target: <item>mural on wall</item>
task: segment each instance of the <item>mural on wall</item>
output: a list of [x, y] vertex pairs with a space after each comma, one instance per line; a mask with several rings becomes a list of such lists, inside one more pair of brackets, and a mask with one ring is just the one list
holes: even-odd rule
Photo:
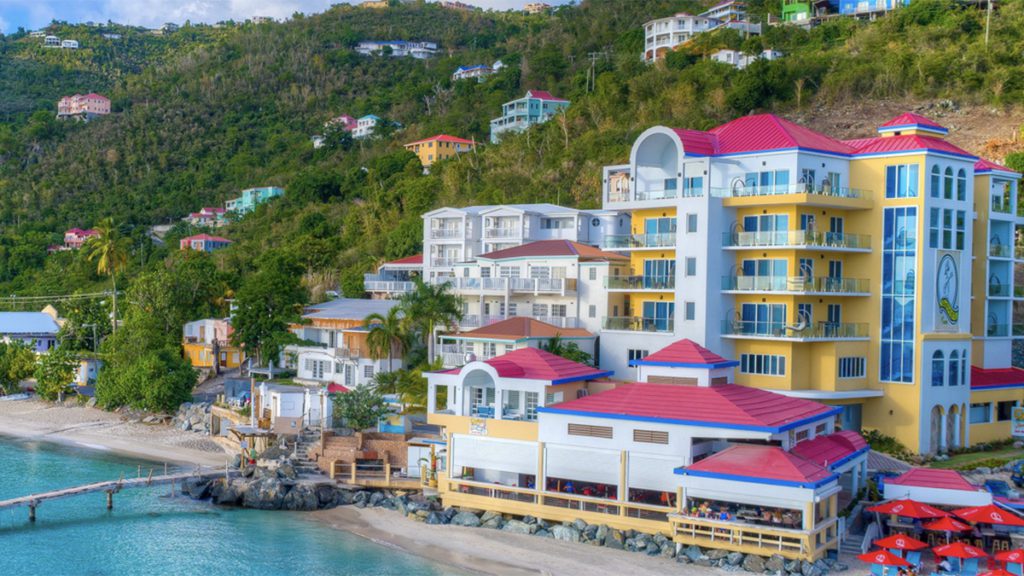
[[936, 317], [935, 330], [941, 332], [959, 332], [960, 305], [959, 301], [960, 279], [960, 270], [959, 253], [951, 251], [937, 251], [938, 264], [936, 270]]

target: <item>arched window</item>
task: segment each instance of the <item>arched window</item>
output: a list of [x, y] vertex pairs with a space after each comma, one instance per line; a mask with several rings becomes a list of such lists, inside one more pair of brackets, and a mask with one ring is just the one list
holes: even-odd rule
[[967, 179], [965, 170], [962, 167], [957, 174], [957, 186], [956, 190], [957, 196], [957, 200], [962, 201], [966, 201], [967, 191]]
[[946, 167], [944, 174], [944, 186], [943, 195], [944, 199], [950, 200], [953, 199], [954, 183], [953, 171], [951, 167]]
[[947, 381], [950, 386], [955, 386], [958, 384], [960, 375], [959, 366], [960, 364], [958, 351], [953, 350], [950, 354], [948, 365], [948, 376]]
[[968, 357], [967, 350], [963, 348], [961, 355], [962, 360], [961, 364], [960, 375], [960, 385], [966, 385], [968, 362]]
[[932, 386], [942, 386], [944, 377], [945, 369], [944, 356], [942, 350], [936, 350], [933, 354], [932, 361], [931, 382]]
[[930, 180], [930, 193], [931, 197], [936, 198], [940, 197], [941, 183], [941, 171], [937, 164], [932, 166]]

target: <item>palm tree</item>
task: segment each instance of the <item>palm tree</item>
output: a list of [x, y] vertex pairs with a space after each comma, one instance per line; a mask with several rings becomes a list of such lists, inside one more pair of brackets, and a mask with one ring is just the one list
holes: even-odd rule
[[547, 343], [541, 345], [541, 348], [553, 354], [582, 364], [593, 365], [593, 359], [591, 355], [584, 351], [574, 342], [567, 342], [563, 340], [560, 334], [557, 334], [549, 339]]
[[449, 284], [427, 284], [420, 278], [416, 277], [412, 279], [415, 284], [414, 289], [402, 296], [402, 306], [406, 323], [419, 328], [427, 348], [429, 362], [435, 358], [434, 349], [434, 332], [437, 327], [441, 326], [451, 330], [462, 317], [462, 300], [456, 295], [449, 291]]
[[112, 332], [116, 332], [117, 326], [117, 275], [127, 266], [129, 254], [130, 242], [129, 238], [122, 236], [112, 219], [108, 217], [102, 220], [95, 228], [99, 235], [89, 237], [84, 246], [87, 258], [91, 261], [95, 261], [98, 274], [111, 276], [113, 287], [112, 320]]
[[364, 318], [364, 326], [368, 331], [366, 340], [371, 354], [378, 358], [386, 356], [388, 360], [387, 371], [390, 372], [393, 368], [393, 358], [396, 351], [402, 356], [408, 347], [408, 340], [401, 308], [395, 305], [385, 314], [373, 313]]

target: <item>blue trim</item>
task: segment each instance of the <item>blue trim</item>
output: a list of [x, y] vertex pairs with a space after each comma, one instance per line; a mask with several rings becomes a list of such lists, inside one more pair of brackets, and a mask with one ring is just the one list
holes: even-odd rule
[[832, 470], [843, 465], [861, 455], [867, 453], [870, 449], [870, 447], [867, 447], [854, 452], [839, 460], [828, 464], [828, 469]]
[[772, 479], [757, 477], [712, 472], [688, 470], [686, 467], [681, 467], [673, 470], [674, 473], [679, 475], [729, 480], [743, 482], [763, 484], [778, 486], [783, 486], [815, 489], [838, 479], [838, 475], [833, 474], [819, 481], [812, 483]]
[[905, 125], [887, 126], [881, 127], [877, 129], [878, 133], [896, 131], [906, 129], [914, 129], [947, 135], [949, 131], [947, 128], [939, 126], [930, 126], [922, 124], [903, 124]]
[[738, 361], [729, 361], [712, 364], [690, 363], [663, 361], [650, 361], [643, 359], [629, 361], [628, 366], [658, 366], [688, 368], [701, 368], [712, 369], [734, 367], [740, 364]]
[[963, 154], [926, 148], [911, 149], [882, 152], [877, 152], [857, 154], [853, 154], [852, 157], [860, 159], [863, 158], [882, 157], [928, 153], [966, 159], [976, 161], [981, 158], [968, 154]]
[[592, 380], [597, 378], [606, 377], [613, 375], [615, 371], [605, 371], [594, 374], [590, 374], [583, 376], [577, 376], [558, 379], [549, 381], [553, 385], [563, 384], [580, 381]]
[[759, 154], [768, 153], [795, 152], [811, 152], [831, 156], [846, 158], [852, 157], [856, 153], [845, 153], [797, 146], [785, 148], [767, 149], [754, 150], [721, 154], [715, 154], [714, 157], [727, 157]]
[[622, 413], [603, 413], [561, 409], [553, 407], [537, 407], [538, 412], [620, 420], [663, 423], [704, 427], [776, 433], [784, 432], [797, 427], [841, 413], [843, 408], [837, 408], [794, 422], [777, 427], [759, 426], [713, 422], [673, 419], [633, 415]]
[[975, 170], [975, 175], [989, 174], [993, 173], [997, 173], [1005, 175], [1012, 178], [1021, 178], [1022, 174], [1011, 170], [1005, 170], [989, 168], [984, 168], [982, 169]]
[[986, 386], [971, 386], [971, 392], [982, 392], [990, 390], [995, 390], [1017, 388], [1024, 388], [1024, 382], [1019, 383], [1003, 384], [996, 385]]

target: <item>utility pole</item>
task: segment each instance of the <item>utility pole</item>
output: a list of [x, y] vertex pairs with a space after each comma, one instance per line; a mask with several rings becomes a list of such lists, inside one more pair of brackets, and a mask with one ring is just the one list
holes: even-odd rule
[[985, 38], [985, 46], [987, 47], [989, 43], [990, 25], [991, 21], [992, 9], [992, 0], [988, 0], [987, 5], [986, 17]]

